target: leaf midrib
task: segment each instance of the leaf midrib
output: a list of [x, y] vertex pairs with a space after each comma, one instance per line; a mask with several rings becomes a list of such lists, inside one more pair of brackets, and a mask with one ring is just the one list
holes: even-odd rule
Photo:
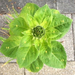
[[61, 24], [56, 26], [53, 26], [54, 28], [62, 25], [67, 23], [71, 23], [69, 22], [65, 22]]
[[62, 62], [58, 59], [54, 53], [52, 53], [57, 60], [62, 64], [64, 63]]
[[[27, 55], [31, 47], [30, 46], [28, 51], [24, 57], [24, 59]], [[21, 65], [23, 64], [25, 60], [24, 60]]]

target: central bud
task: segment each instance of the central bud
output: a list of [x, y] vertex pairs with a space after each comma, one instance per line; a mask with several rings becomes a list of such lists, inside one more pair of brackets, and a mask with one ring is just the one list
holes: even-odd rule
[[36, 37], [41, 38], [45, 33], [45, 29], [44, 28], [40, 26], [37, 26], [33, 28], [32, 32], [34, 37]]

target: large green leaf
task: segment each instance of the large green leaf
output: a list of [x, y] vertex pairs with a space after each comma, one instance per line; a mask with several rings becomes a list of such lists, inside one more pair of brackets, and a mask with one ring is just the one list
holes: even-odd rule
[[22, 16], [24, 13], [29, 14], [33, 16], [35, 13], [39, 8], [36, 4], [32, 3], [27, 3], [22, 9], [21, 14], [20, 12], [19, 16]]
[[[61, 26], [67, 23], [70, 23], [71, 25], [72, 21], [70, 18], [69, 18], [61, 14], [57, 14], [53, 16], [54, 18], [53, 17], [53, 22], [51, 24], [52, 28], [53, 27]], [[69, 24], [69, 26], [70, 26], [70, 25]]]
[[37, 72], [42, 69], [43, 65], [42, 61], [38, 58], [28, 66], [24, 68], [26, 68], [26, 69], [32, 72]]
[[69, 30], [71, 25], [72, 21], [71, 19], [59, 13], [59, 11], [54, 9], [51, 9], [51, 14], [53, 17], [52, 21], [49, 26], [48, 28], [51, 28], [52, 27], [58, 30], [61, 34], [56, 36], [56, 37], [51, 38], [50, 40], [57, 40], [64, 36]]
[[54, 27], [62, 33], [63, 34], [58, 35], [56, 38], [52, 38], [55, 39], [57, 38], [58, 39], [59, 39], [65, 35], [69, 30], [71, 26], [72, 20], [68, 20], [70, 21], [62, 25], [56, 27]]
[[[46, 49], [43, 54], [43, 51], [41, 55], [40, 56], [40, 60], [41, 58], [42, 62], [51, 67], [58, 68], [65, 68], [66, 64], [66, 62], [67, 58], [65, 57], [67, 57], [63, 46], [61, 45], [62, 44], [56, 41], [51, 41], [50, 46], [49, 45], [50, 50], [46, 51]], [[45, 54], [48, 53], [47, 55]]]
[[22, 36], [23, 34], [21, 33], [29, 28], [29, 27], [27, 23], [22, 17], [19, 17], [15, 19], [9, 24], [10, 29], [10, 33], [11, 32], [13, 33], [11, 35], [15, 34], [14, 35]]
[[61, 34], [56, 36], [56, 37], [51, 38], [50, 40], [57, 40], [64, 36], [69, 30], [71, 26], [72, 20], [69, 18], [61, 14], [57, 14], [55, 15], [54, 15], [53, 19], [47, 30], [50, 28], [50, 29], [53, 28], [54, 28], [60, 32]]
[[1, 54], [2, 52], [5, 56], [13, 58], [16, 58], [16, 53], [18, 49], [20, 43], [21, 37], [17, 36], [12, 36], [10, 37], [6, 40], [4, 41], [1, 47]]
[[44, 14], [46, 14], [48, 10], [50, 10], [47, 4], [37, 10], [34, 15], [34, 17], [39, 23], [40, 24], [43, 20], [45, 17], [45, 16], [48, 17]]
[[69, 30], [71, 26], [71, 19], [69, 22], [59, 26], [55, 27], [57, 30], [61, 32], [61, 34], [51, 39], [52, 40], [57, 40], [63, 37]]
[[29, 47], [19, 47], [18, 51], [17, 52], [17, 63], [18, 63], [20, 68], [25, 67], [27, 67], [29, 65], [38, 58], [38, 52], [34, 45], [33, 45]]

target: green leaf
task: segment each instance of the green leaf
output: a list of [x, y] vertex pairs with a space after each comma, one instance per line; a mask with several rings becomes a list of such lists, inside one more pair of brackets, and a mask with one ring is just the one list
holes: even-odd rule
[[62, 36], [61, 33], [58, 37], [58, 39], [64, 36], [69, 30], [71, 26], [72, 20], [70, 20], [66, 23], [65, 23], [62, 25], [56, 27], [54, 27], [62, 33]]
[[22, 37], [16, 36], [12, 36], [10, 37], [6, 40], [5, 41], [2, 45], [1, 48], [1, 54], [2, 52], [5, 56], [13, 58], [16, 58], [16, 53], [18, 49], [21, 38]]
[[[49, 27], [53, 27], [55, 25], [54, 22], [54, 18], [61, 13], [57, 10], [55, 9], [52, 9], [48, 10], [46, 14], [44, 15], [50, 18], [49, 19], [47, 22], [49, 22], [48, 28]], [[56, 20], [55, 22], [57, 23]]]
[[[39, 54], [41, 55], [44, 54], [42, 55], [46, 56], [50, 54], [51, 54], [51, 50], [48, 45], [48, 43], [44, 40], [40, 43], [42, 44], [40, 50], [39, 49]], [[45, 58], [43, 57], [42, 57], [43, 59]]]
[[62, 33], [58, 30], [54, 28], [47, 28], [46, 30], [46, 34], [47, 38], [54, 38], [61, 34]]
[[11, 35], [15, 34], [14, 35], [20, 36], [24, 35], [21, 33], [29, 28], [29, 27], [27, 23], [22, 17], [19, 17], [15, 19], [9, 24], [10, 27], [10, 31], [14, 34], [11, 34]]
[[34, 18], [40, 23], [38, 24], [42, 23], [43, 19], [44, 19], [45, 15], [46, 14], [48, 10], [50, 10], [47, 4], [37, 10], [34, 15]]
[[38, 58], [28, 66], [27, 65], [26, 69], [32, 72], [37, 72], [41, 70], [43, 66], [43, 65], [42, 61]]
[[49, 7], [46, 11], [45, 16], [42, 23], [40, 25], [44, 27], [45, 29], [52, 26], [53, 18], [54, 20], [55, 15], [60, 14], [58, 10], [53, 9], [49, 9]]
[[6, 38], [0, 37], [0, 41], [4, 41], [3, 42], [7, 39]]
[[61, 14], [56, 14], [55, 16], [54, 14], [53, 22], [51, 22], [50, 26], [47, 28], [52, 28], [52, 27], [59, 31], [61, 34], [56, 36], [56, 37], [51, 38], [51, 40], [57, 40], [63, 37], [69, 30], [71, 26], [72, 20], [69, 18]]
[[41, 46], [41, 44], [40, 40], [35, 38], [36, 39], [32, 39], [34, 40], [33, 44], [34, 44], [36, 49], [39, 50], [40, 50]]
[[20, 68], [25, 67], [27, 67], [29, 65], [38, 58], [38, 52], [34, 45], [33, 45], [29, 47], [20, 47], [17, 52], [17, 63], [18, 63]]
[[59, 14], [61, 13], [59, 11], [55, 9], [51, 9], [50, 11], [53, 16], [54, 17]]
[[57, 10], [55, 9], [49, 9], [49, 7], [46, 11], [44, 19], [42, 24], [44, 24], [42, 25], [46, 28], [50, 26], [51, 28], [53, 20], [55, 16], [56, 15], [61, 13]]
[[52, 19], [53, 17], [49, 15], [48, 17], [44, 18], [43, 22], [40, 24], [44, 29], [47, 29], [48, 26], [49, 28], [49, 26], [52, 21]]
[[35, 27], [36, 25], [40, 25], [39, 24], [33, 16], [35, 13], [39, 8], [36, 4], [32, 3], [27, 3], [23, 8], [19, 16], [24, 18], [27, 23], [28, 23], [31, 28]]
[[27, 35], [27, 34], [22, 37], [22, 38], [19, 46], [22, 47], [30, 47], [33, 43], [32, 38], [34, 37], [31, 35]]
[[[51, 67], [54, 67], [54, 68], [65, 68], [66, 65], [67, 57], [63, 46], [62, 46], [61, 43], [57, 42], [57, 41], [51, 41], [51, 45], [49, 46], [50, 47], [51, 51], [49, 50], [46, 52], [50, 54], [45, 55], [46, 53], [44, 53], [40, 55], [40, 58], [44, 64], [45, 63], [47, 65]], [[49, 52], [50, 52], [50, 53]]]
[[26, 36], [27, 35], [31, 35], [32, 33], [31, 29], [29, 29], [23, 32], [21, 33]]
[[[54, 15], [54, 16], [52, 24], [51, 22], [51, 27], [56, 27], [61, 26], [67, 23], [72, 23], [72, 20], [69, 18], [61, 14], [58, 14]], [[70, 26], [70, 25], [69, 24], [69, 26]]]
[[63, 34], [61, 34], [54, 38], [52, 38], [52, 40], [56, 40], [62, 38], [69, 30], [71, 26], [71, 23], [66, 23], [61, 26], [56, 27], [56, 29], [57, 29]]
[[[58, 10], [54, 9], [48, 9], [45, 15], [45, 17], [43, 21], [43, 23], [45, 19], [46, 23], [44, 26], [48, 27], [52, 27], [53, 26], [52, 22], [53, 24], [53, 20], [57, 14], [61, 14], [60, 13]], [[47, 18], [47, 19], [46, 20], [46, 18]], [[47, 26], [47, 24], [48, 24], [48, 25]]]
[[20, 16], [21, 16], [26, 13], [32, 15], [32, 17], [39, 8], [36, 4], [32, 3], [27, 3], [22, 9], [21, 14], [20, 12]]
[[23, 17], [28, 24], [29, 24], [30, 28], [32, 28], [38, 25], [39, 25], [39, 24], [35, 18], [29, 14], [25, 13], [19, 16], [22, 17]]

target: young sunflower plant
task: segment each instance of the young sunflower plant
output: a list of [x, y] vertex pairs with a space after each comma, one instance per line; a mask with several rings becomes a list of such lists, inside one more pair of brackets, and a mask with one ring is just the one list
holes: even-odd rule
[[19, 15], [15, 18], [12, 20], [9, 19], [11, 22], [8, 24], [10, 29], [9, 28], [9, 33], [10, 35], [8, 39], [7, 37], [7, 39], [3, 41], [3, 43], [1, 47], [1, 53], [2, 53], [6, 56], [17, 60], [17, 62], [20, 68], [24, 68], [32, 72], [37, 72], [41, 70], [44, 64], [45, 64], [50, 67], [57, 68], [65, 68], [67, 60], [67, 58], [66, 53], [64, 48], [60, 42], [56, 41], [57, 40], [61, 38], [69, 31], [72, 21], [71, 19], [61, 14], [60, 13], [59, 11], [54, 9], [50, 9], [46, 3], [44, 6], [40, 7], [33, 3], [27, 3], [23, 8]]

